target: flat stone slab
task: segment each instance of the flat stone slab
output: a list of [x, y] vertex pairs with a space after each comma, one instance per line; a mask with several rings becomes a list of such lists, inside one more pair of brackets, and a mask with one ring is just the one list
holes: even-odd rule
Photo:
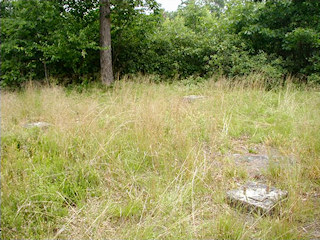
[[185, 101], [192, 102], [196, 100], [204, 99], [205, 97], [206, 96], [196, 95], [191, 95], [187, 96], [184, 96], [183, 98]]
[[230, 204], [234, 206], [242, 206], [247, 210], [251, 212], [266, 213], [272, 213], [274, 208], [280, 201], [284, 199], [288, 196], [288, 192], [272, 187], [267, 186], [267, 185], [254, 182], [249, 182], [237, 189], [231, 190], [227, 192], [227, 199]]
[[237, 154], [233, 154], [232, 156], [234, 160], [236, 165], [240, 166], [244, 166], [247, 170], [250, 176], [254, 177], [258, 177], [261, 176], [261, 170], [267, 170], [270, 162], [272, 162], [272, 164], [276, 164], [280, 166], [282, 164], [288, 164], [292, 165], [296, 163], [296, 158], [292, 155], [287, 156], [277, 155], [271, 155], [270, 157], [267, 155], [249, 154], [245, 155]]
[[249, 174], [253, 176], [259, 175], [260, 172], [261, 174], [261, 170], [265, 170], [268, 168], [269, 162], [269, 157], [266, 155], [247, 155], [233, 154], [233, 157], [235, 161], [236, 165], [245, 166], [248, 171]]
[[233, 156], [239, 160], [241, 161], [250, 162], [255, 162], [259, 161], [260, 162], [267, 162], [269, 161], [269, 157], [266, 155], [246, 155], [234, 154]]
[[36, 122], [32, 123], [29, 123], [24, 125], [23, 127], [26, 128], [49, 128], [47, 127], [51, 126], [51, 124], [44, 122]]

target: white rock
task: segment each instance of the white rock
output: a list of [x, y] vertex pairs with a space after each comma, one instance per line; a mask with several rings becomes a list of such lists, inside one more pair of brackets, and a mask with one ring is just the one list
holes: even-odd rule
[[271, 213], [277, 203], [286, 198], [289, 192], [278, 189], [272, 187], [268, 187], [267, 185], [254, 182], [250, 182], [237, 189], [231, 190], [227, 192], [227, 200], [233, 205], [246, 207], [245, 208], [250, 211], [254, 211], [262, 213]]
[[190, 96], [185, 96], [182, 98], [186, 101], [190, 102], [201, 99], [203, 99], [206, 97], [199, 95], [188, 95]]
[[44, 122], [36, 122], [32, 123], [29, 123], [24, 125], [25, 128], [36, 128], [34, 127], [39, 128], [49, 128], [47, 127], [51, 126], [51, 124]]

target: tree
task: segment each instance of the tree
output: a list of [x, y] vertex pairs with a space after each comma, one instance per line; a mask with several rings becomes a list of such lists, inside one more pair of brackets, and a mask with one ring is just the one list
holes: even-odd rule
[[[112, 19], [111, 33], [112, 45], [107, 43], [107, 47], [100, 48], [99, 20], [101, 0], [27, 0], [0, 0], [0, 19], [3, 23], [1, 31], [2, 42], [0, 47], [1, 51], [1, 67], [0, 86], [5, 87], [19, 87], [29, 80], [43, 81], [46, 77], [56, 79], [59, 83], [68, 84], [75, 84], [94, 81], [100, 71], [100, 50], [109, 50], [112, 54], [113, 71], [122, 74], [144, 71], [150, 61], [143, 62], [141, 57], [144, 53], [149, 37], [161, 23], [161, 16], [156, 0], [109, 0]], [[103, 14], [104, 20], [111, 15]]]
[[251, 53], [256, 54], [262, 51], [270, 55], [279, 56], [284, 59], [284, 66], [290, 73], [305, 78], [313, 74], [319, 75], [320, 63], [320, 41], [319, 37], [320, 31], [320, 23], [319, 19], [320, 9], [320, 2], [311, 0], [285, 0], [281, 1], [275, 0], [267, 1], [248, 1], [244, 4], [240, 2], [230, 10], [229, 15], [231, 20], [231, 24], [228, 29], [242, 38], [242, 39], [251, 49]]
[[100, 65], [101, 79], [104, 84], [109, 85], [114, 81], [112, 65], [112, 61], [111, 40], [111, 29], [110, 6], [110, 0], [100, 0], [100, 48], [101, 46], [100, 55]]

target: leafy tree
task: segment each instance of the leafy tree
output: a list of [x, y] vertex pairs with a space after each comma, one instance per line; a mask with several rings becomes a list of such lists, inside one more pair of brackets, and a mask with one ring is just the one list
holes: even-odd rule
[[[2, 78], [5, 83], [16, 84], [30, 78], [34, 78], [37, 76], [45, 77], [46, 67], [47, 62], [50, 61], [45, 54], [47, 46], [52, 45], [52, 40], [48, 37], [61, 23], [57, 17], [59, 12], [55, 5], [45, 1], [29, 0], [31, 1], [5, 1], [2, 18], [2, 36], [3, 42], [1, 46], [1, 53], [3, 60], [1, 65], [1, 69], [3, 73]], [[53, 31], [48, 31], [48, 29], [52, 29]]]
[[294, 74], [303, 74], [308, 75], [316, 72], [320, 50], [319, 38], [320, 34], [320, 2], [311, 0], [285, 0], [283, 1], [272, 0], [259, 3], [249, 2], [245, 4], [240, 4], [229, 12], [232, 21], [231, 28], [234, 33], [240, 35], [247, 44], [256, 52], [263, 51], [269, 54], [275, 54], [282, 57], [285, 61], [287, 70]]
[[[158, 74], [166, 78], [178, 77], [185, 78], [194, 75], [205, 77], [218, 73], [230, 76], [249, 74], [253, 72], [261, 72], [273, 82], [287, 74], [291, 74], [320, 83], [320, 19], [320, 2], [311, 0], [271, 0], [267, 1], [247, 0], [184, 0], [177, 11], [169, 14], [160, 10], [156, 0], [110, 0], [112, 48], [106, 48], [112, 52], [112, 69], [118, 75], [139, 73]], [[99, 45], [99, 0], [53, 0], [0, 0], [1, 4], [2, 36], [1, 55], [2, 53], [1, 86], [18, 86], [28, 79], [49, 79], [51, 75], [64, 83], [73, 83], [87, 82], [97, 78], [100, 67], [99, 53], [101, 49]]]
[[[1, 53], [2, 57], [1, 72], [2, 70], [1, 83], [2, 86], [18, 86], [28, 79], [44, 79], [51, 76], [57, 77], [65, 82], [75, 81], [76, 82], [94, 78], [95, 73], [99, 72], [99, 4], [98, 0], [91, 1], [63, 0], [57, 0], [53, 1], [45, 0], [19, 0], [13, 1], [5, 0], [1, 0], [1, 6], [2, 10], [1, 19], [3, 23]], [[118, 45], [123, 37], [125, 32], [133, 32], [129, 30], [131, 22], [135, 19], [145, 14], [146, 10], [150, 9], [154, 12], [148, 15], [160, 14], [157, 11], [158, 6], [156, 2], [152, 0], [141, 1], [139, 0], [132, 0], [128, 1], [111, 1], [112, 15], [112, 27], [111, 32], [114, 43], [113, 56], [117, 57], [124, 52], [129, 52], [126, 45], [122, 44], [121, 50]], [[139, 35], [140, 29], [134, 28], [135, 33], [131, 33], [132, 36]], [[118, 71], [119, 67], [115, 61], [114, 68]]]

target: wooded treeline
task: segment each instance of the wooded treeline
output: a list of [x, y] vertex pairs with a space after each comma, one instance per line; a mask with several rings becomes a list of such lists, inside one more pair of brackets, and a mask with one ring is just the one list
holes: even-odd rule
[[[320, 83], [320, 0], [271, 0], [267, 1], [247, 0], [184, 0], [176, 12], [168, 13], [163, 11], [155, 0], [111, 0], [111, 23], [113, 69], [116, 76], [139, 73], [159, 75], [159, 79], [178, 79], [194, 76], [205, 78], [219, 73], [228, 76], [245, 75], [254, 72], [261, 73], [272, 82], [276, 83], [285, 76], [291, 74], [305, 81]], [[74, 0], [1, 0], [1, 86], [6, 87], [17, 87], [29, 79], [44, 81], [52, 77], [61, 83], [78, 83], [98, 80], [100, 67], [99, 58], [99, 0], [82, 1]]]

